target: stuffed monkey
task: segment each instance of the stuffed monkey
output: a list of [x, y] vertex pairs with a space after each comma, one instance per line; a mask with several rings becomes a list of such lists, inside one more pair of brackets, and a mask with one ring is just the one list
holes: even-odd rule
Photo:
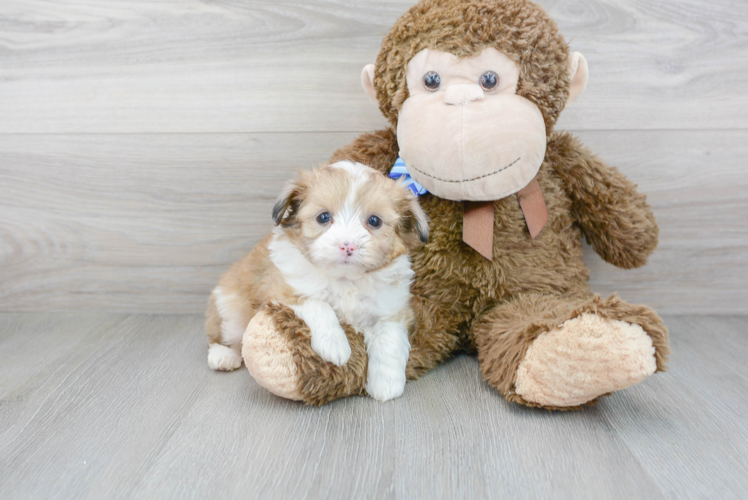
[[[416, 379], [460, 351], [477, 354], [482, 375], [506, 400], [530, 406], [564, 410], [580, 408], [664, 369], [669, 352], [668, 331], [659, 316], [647, 306], [629, 304], [616, 296], [603, 298], [590, 292], [581, 239], [585, 238], [604, 260], [624, 269], [642, 267], [658, 243], [658, 227], [645, 197], [617, 170], [594, 156], [573, 136], [553, 129], [561, 110], [581, 93], [587, 82], [587, 64], [581, 54], [571, 52], [546, 11], [527, 0], [422, 0], [397, 21], [382, 44], [376, 63], [363, 69], [362, 84], [392, 127], [363, 135], [333, 155], [331, 161], [350, 160], [367, 164], [388, 176], [396, 162], [404, 163], [412, 180], [428, 191], [419, 200], [432, 221], [430, 242], [412, 255], [415, 278], [412, 289], [416, 319], [407, 371], [408, 379]], [[311, 348], [308, 327], [286, 307], [271, 304], [252, 319], [244, 336], [243, 355], [247, 368], [258, 382], [277, 395], [316, 404], [364, 392], [367, 361], [363, 337], [346, 327], [353, 355], [342, 368], [322, 361]]]

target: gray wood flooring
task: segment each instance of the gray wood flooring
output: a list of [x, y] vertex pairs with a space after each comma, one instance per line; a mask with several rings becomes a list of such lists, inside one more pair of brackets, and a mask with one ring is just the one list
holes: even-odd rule
[[404, 397], [384, 404], [365, 398], [350, 398], [317, 409], [280, 399], [261, 389], [244, 369], [231, 373], [214, 373], [207, 367], [201, 317], [193, 315], [138, 315], [91, 313], [0, 313], [0, 499], [71, 498], [437, 498], [744, 498], [748, 492], [748, 396], [748, 317], [669, 316], [673, 353], [669, 371], [603, 400], [598, 406], [581, 412], [551, 413], [510, 405], [480, 379], [476, 359], [462, 355], [407, 386]]
[[[0, 3], [0, 311], [96, 310], [156, 313], [200, 313], [218, 275], [269, 231], [271, 204], [282, 182], [295, 170], [317, 164], [361, 132], [385, 127], [385, 120], [359, 87], [361, 67], [374, 60], [389, 25], [414, 1], [306, 0], [137, 1], [125, 0], [5, 0]], [[625, 273], [603, 263], [596, 255], [589, 255], [593, 287], [603, 293], [617, 291], [632, 302], [646, 302], [664, 313], [748, 314], [748, 186], [748, 3], [743, 0], [541, 0], [572, 45], [589, 59], [591, 75], [588, 89], [574, 106], [564, 111], [558, 127], [574, 131], [601, 157], [622, 170], [646, 192], [662, 227], [660, 247], [646, 268]]]

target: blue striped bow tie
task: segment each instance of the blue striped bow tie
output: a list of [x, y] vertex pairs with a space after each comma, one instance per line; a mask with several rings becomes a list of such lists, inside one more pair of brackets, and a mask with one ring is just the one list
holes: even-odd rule
[[405, 163], [402, 158], [398, 157], [394, 165], [389, 174], [389, 177], [393, 179], [398, 179], [403, 178], [403, 182], [404, 186], [412, 191], [417, 197], [428, 193], [428, 191], [411, 177], [407, 170]]

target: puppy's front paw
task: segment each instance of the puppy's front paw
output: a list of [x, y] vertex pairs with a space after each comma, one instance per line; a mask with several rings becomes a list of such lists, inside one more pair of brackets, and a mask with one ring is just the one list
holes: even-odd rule
[[324, 360], [332, 363], [338, 366], [342, 366], [347, 363], [351, 355], [351, 348], [343, 330], [341, 328], [339, 332], [331, 331], [317, 332], [313, 332], [311, 346], [314, 351]]
[[403, 394], [406, 381], [405, 369], [377, 365], [373, 366], [370, 364], [367, 377], [366, 389], [370, 396], [382, 402], [399, 397]]

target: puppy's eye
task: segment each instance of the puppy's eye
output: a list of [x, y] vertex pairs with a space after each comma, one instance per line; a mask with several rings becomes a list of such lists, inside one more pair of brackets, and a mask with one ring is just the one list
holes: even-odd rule
[[488, 71], [481, 75], [480, 80], [480, 86], [486, 91], [490, 91], [496, 88], [498, 84], [499, 79], [498, 75], [492, 71]]
[[368, 225], [373, 228], [379, 228], [382, 224], [382, 220], [378, 217], [374, 215], [370, 216], [367, 222]]
[[429, 71], [424, 75], [423, 80], [424, 85], [427, 90], [433, 92], [439, 89], [441, 81], [439, 74], [434, 71]]
[[332, 219], [330, 214], [327, 212], [325, 212], [317, 216], [316, 220], [318, 223], [323, 225], [329, 223]]

